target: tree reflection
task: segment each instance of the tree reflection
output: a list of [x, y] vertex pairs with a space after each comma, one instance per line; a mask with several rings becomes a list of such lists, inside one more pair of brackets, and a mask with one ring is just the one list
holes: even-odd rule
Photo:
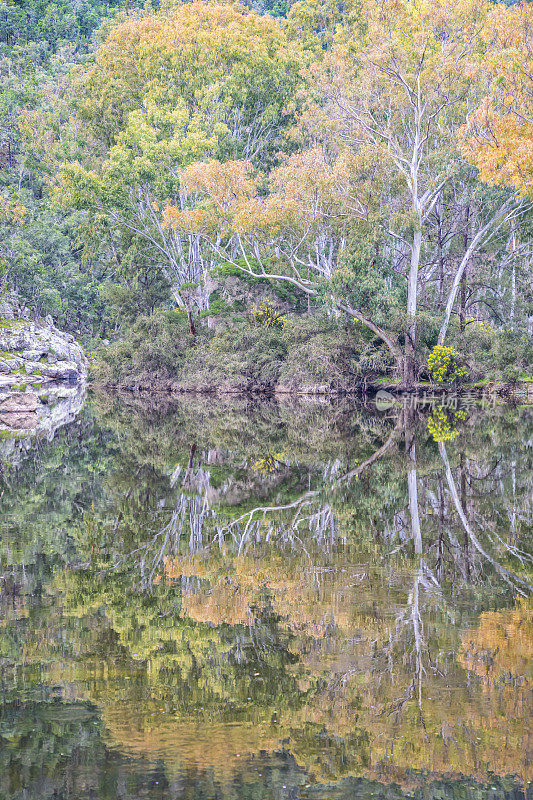
[[524, 737], [527, 726], [525, 645], [498, 650], [507, 635], [524, 641], [531, 622], [529, 606], [514, 603], [517, 594], [528, 594], [531, 557], [524, 545], [531, 520], [531, 454], [521, 447], [521, 430], [527, 430], [528, 419], [497, 414], [489, 419], [472, 414], [446, 446], [428, 434], [427, 415], [409, 407], [382, 418], [335, 409], [331, 412], [296, 411], [294, 420], [286, 409], [243, 409], [230, 424], [215, 408], [200, 420], [179, 408], [168, 417], [123, 419], [106, 410], [101, 419], [113, 444], [102, 462], [100, 492], [67, 523], [74, 550], [46, 581], [55, 604], [15, 608], [0, 626], [0, 640], [11, 687], [19, 686], [10, 666], [40, 664], [40, 681], [61, 687], [64, 697], [97, 704], [113, 742], [136, 758], [161, 758], [168, 776], [177, 778], [186, 764], [228, 778], [239, 770], [240, 758], [284, 747], [302, 767], [324, 782], [354, 775], [412, 786], [431, 777], [464, 773], [485, 781], [490, 773], [527, 776]]

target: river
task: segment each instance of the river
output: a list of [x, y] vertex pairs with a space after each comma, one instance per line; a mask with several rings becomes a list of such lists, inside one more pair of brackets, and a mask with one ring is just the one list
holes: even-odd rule
[[531, 535], [533, 518], [533, 410], [465, 398], [459, 403], [287, 402], [190, 398], [175, 400], [92, 394], [76, 417], [23, 447], [0, 450], [0, 800], [371, 800], [522, 800], [533, 797], [529, 774], [533, 636]]

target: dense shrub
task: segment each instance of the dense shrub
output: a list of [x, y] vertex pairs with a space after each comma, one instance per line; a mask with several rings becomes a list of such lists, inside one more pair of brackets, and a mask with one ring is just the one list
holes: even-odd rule
[[[222, 321], [215, 330], [199, 323], [197, 337], [189, 335], [185, 313], [181, 311], [159, 311], [138, 318], [121, 340], [99, 349], [93, 369], [94, 380], [102, 384], [171, 387], [245, 389], [272, 389], [277, 385], [293, 390], [307, 386], [325, 386], [345, 391], [381, 375], [390, 375], [393, 366], [389, 350], [364, 327], [326, 313], [284, 314], [283, 326], [277, 322], [278, 310], [274, 303], [272, 315], [267, 301], [266, 312], [256, 319], [252, 313], [244, 313]], [[505, 333], [486, 324], [474, 323], [462, 335], [453, 326], [450, 332], [450, 345], [426, 350], [429, 375], [435, 381], [454, 384], [469, 375], [471, 379], [486, 377], [510, 382], [533, 371], [533, 344], [522, 335]], [[427, 325], [428, 345], [435, 332]], [[458, 350], [465, 354], [464, 361]]]
[[366, 344], [353, 328], [348, 328], [333, 318], [324, 316], [304, 316], [290, 318], [284, 329], [283, 336], [287, 343], [288, 353], [287, 358], [281, 369], [280, 382], [289, 387], [308, 384], [327, 384], [337, 388], [346, 389], [357, 382], [359, 360]]
[[451, 326], [450, 331], [450, 344], [465, 354], [471, 376], [475, 378], [488, 378], [498, 380], [506, 380], [505, 369], [509, 366], [513, 367], [520, 373], [532, 374], [533, 368], [533, 342], [532, 337], [523, 332], [506, 331], [492, 326], [488, 323], [473, 321], [466, 325], [466, 330], [462, 334], [457, 326]]
[[183, 363], [186, 349], [191, 346], [191, 337], [188, 331], [185, 313], [170, 311], [159, 311], [149, 316], [141, 316], [129, 330], [127, 336], [123, 339], [101, 348], [96, 355], [96, 363], [93, 368], [93, 376], [99, 383], [116, 383], [123, 384], [134, 383], [152, 378], [160, 380], [172, 380]]
[[466, 377], [468, 371], [460, 362], [460, 355], [454, 348], [447, 346], [436, 345], [432, 351], [428, 358], [428, 369], [433, 380], [442, 383], [453, 383], [462, 378]]
[[232, 324], [214, 331], [200, 325], [196, 338], [188, 334], [185, 316], [180, 312], [158, 312], [141, 318], [129, 330], [125, 338], [100, 350], [93, 371], [94, 379], [99, 383], [154, 386], [158, 384], [207, 389], [222, 387], [228, 389], [273, 389], [276, 384], [292, 389], [312, 385], [325, 385], [345, 390], [356, 385], [364, 371], [387, 363], [387, 353], [358, 328], [326, 315], [294, 315], [287, 317], [282, 327], [277, 324], [265, 326], [248, 316], [235, 319]]

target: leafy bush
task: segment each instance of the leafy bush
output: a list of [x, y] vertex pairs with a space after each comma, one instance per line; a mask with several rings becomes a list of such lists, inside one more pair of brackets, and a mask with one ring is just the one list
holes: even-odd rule
[[335, 318], [324, 315], [305, 316], [290, 317], [283, 331], [283, 337], [287, 344], [288, 353], [280, 373], [280, 381], [284, 386], [294, 387], [313, 384], [324, 384], [344, 390], [356, 384], [360, 376], [359, 366], [362, 354], [369, 346], [360, 332], [352, 326], [348, 327], [339, 323]]
[[258, 303], [253, 305], [250, 312], [251, 318], [256, 325], [266, 328], [271, 327], [283, 328], [287, 320], [286, 314], [279, 311], [274, 304], [267, 300], [263, 300]]
[[441, 383], [452, 383], [459, 379], [466, 377], [468, 373], [467, 369], [460, 364], [460, 355], [454, 348], [450, 347], [437, 345], [433, 349], [428, 359], [427, 365], [432, 379]]
[[499, 329], [486, 323], [476, 321], [467, 325], [465, 332], [461, 334], [457, 326], [450, 326], [450, 343], [467, 354], [472, 378], [507, 379], [504, 374], [508, 366], [515, 368], [520, 372], [530, 372], [533, 364], [533, 342], [531, 336], [522, 331], [511, 331]]
[[503, 370], [502, 375], [504, 381], [512, 385], [516, 385], [519, 381], [520, 376], [520, 372], [519, 368], [511, 364], [506, 366]]
[[465, 420], [467, 415], [464, 410], [449, 408], [443, 406], [439, 406], [434, 409], [428, 420], [428, 429], [432, 436], [435, 442], [450, 441], [454, 439], [459, 433], [459, 429], [457, 423]]
[[104, 383], [135, 384], [151, 376], [163, 380], [170, 380], [177, 372], [184, 359], [184, 354], [192, 339], [188, 333], [185, 313], [177, 311], [158, 311], [149, 316], [141, 316], [129, 330], [126, 338], [100, 349], [97, 355], [97, 361], [93, 369], [93, 375], [97, 382]]
[[284, 325], [255, 323], [248, 317], [233, 318], [232, 324], [215, 331], [199, 324], [196, 338], [189, 335], [184, 313], [177, 311], [158, 311], [151, 315], [139, 318], [122, 340], [100, 349], [93, 372], [96, 382], [123, 385], [164, 387], [173, 385], [206, 389], [224, 388], [233, 390], [260, 389], [272, 390], [277, 383], [297, 390], [300, 386], [327, 385], [343, 390], [353, 387], [371, 364], [375, 366], [384, 363], [383, 352], [367, 339], [364, 331], [326, 315], [296, 315], [289, 317]]

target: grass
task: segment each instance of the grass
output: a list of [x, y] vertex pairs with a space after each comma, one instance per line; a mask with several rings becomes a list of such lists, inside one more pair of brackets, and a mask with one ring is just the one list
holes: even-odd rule
[[8, 329], [13, 327], [22, 325], [23, 323], [21, 321], [15, 320], [9, 320], [5, 318], [0, 318], [0, 328]]
[[398, 384], [402, 382], [402, 379], [399, 377], [381, 377], [383, 378], [379, 378], [374, 382], [378, 384], [394, 385]]
[[0, 441], [14, 439], [23, 438], [24, 434], [17, 431], [0, 430]]

